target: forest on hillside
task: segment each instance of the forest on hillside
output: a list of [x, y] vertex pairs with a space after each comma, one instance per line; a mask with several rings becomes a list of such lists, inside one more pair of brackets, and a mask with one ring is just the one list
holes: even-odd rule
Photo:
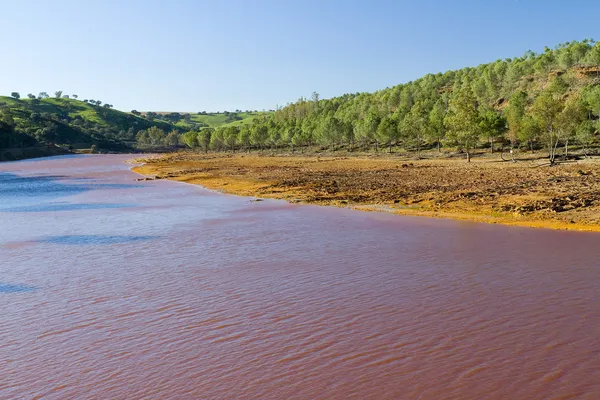
[[130, 151], [136, 144], [136, 136], [139, 131], [153, 127], [157, 127], [168, 131], [174, 129], [173, 125], [165, 121], [153, 121], [114, 109], [112, 105], [98, 100], [79, 100], [76, 94], [69, 95], [57, 90], [52, 97], [45, 92], [41, 92], [37, 95], [29, 94], [24, 98], [17, 92], [12, 92], [10, 97], [0, 97], [0, 149], [20, 148], [32, 146], [61, 146], [65, 148], [89, 148], [93, 146], [106, 151]]
[[578, 156], [597, 152], [600, 127], [600, 43], [590, 39], [565, 43], [538, 53], [528, 51], [523, 56], [436, 74], [428, 74], [419, 79], [375, 92], [347, 94], [329, 99], [321, 99], [317, 93], [271, 112], [241, 111], [218, 113], [188, 113], [122, 112], [98, 100], [79, 100], [76, 95], [66, 95], [58, 90], [52, 98], [45, 92], [23, 98], [16, 92], [0, 99], [0, 149], [44, 144], [77, 147], [95, 146], [112, 151], [176, 148], [182, 144], [201, 151], [226, 151], [274, 149], [304, 152], [306, 148], [324, 150], [409, 152], [419, 158], [423, 150], [462, 152], [469, 161], [475, 150], [545, 151], [552, 164], [559, 156], [567, 158], [570, 149], [576, 148]]
[[52, 97], [46, 92], [41, 92], [37, 95], [29, 94], [25, 97], [18, 92], [13, 92], [9, 96], [0, 96], [0, 149], [15, 149], [42, 145], [52, 147], [58, 146], [64, 149], [88, 149], [92, 146], [98, 151], [117, 151], [171, 150], [185, 146], [181, 132], [228, 125], [241, 125], [264, 113], [256, 111], [213, 112], [183, 113], [173, 112], [165, 113], [132, 111], [128, 113], [114, 109], [112, 105], [99, 100], [87, 99], [80, 100], [77, 94], [69, 95], [57, 90]]
[[188, 147], [204, 150], [231, 151], [270, 148], [288, 148], [292, 151], [314, 146], [331, 149], [389, 151], [400, 149], [412, 152], [418, 157], [423, 149], [452, 149], [464, 152], [468, 161], [474, 149], [546, 150], [551, 163], [555, 162], [560, 151], [568, 152], [574, 144], [583, 155], [593, 151], [598, 145], [600, 106], [600, 43], [590, 39], [565, 43], [538, 53], [528, 51], [523, 56], [437, 74], [428, 74], [417, 80], [371, 93], [346, 94], [330, 99], [320, 99], [317, 93], [280, 108], [273, 113], [255, 118], [251, 124], [201, 129], [197, 132], [191, 131], [183, 136]]

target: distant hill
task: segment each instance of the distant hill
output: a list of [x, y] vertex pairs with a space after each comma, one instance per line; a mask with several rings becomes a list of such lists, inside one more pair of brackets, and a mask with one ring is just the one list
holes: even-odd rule
[[259, 116], [269, 114], [272, 112], [262, 111], [238, 111], [232, 112], [223, 112], [219, 113], [215, 112], [183, 113], [173, 112], [144, 112], [142, 115], [153, 120], [162, 121], [173, 124], [182, 131], [197, 130], [207, 127], [215, 128], [229, 125], [238, 126], [251, 123], [253, 119]]
[[131, 150], [136, 144], [136, 134], [140, 131], [153, 127], [157, 127], [167, 132], [176, 129], [175, 125], [166, 121], [158, 120], [151, 121], [143, 117], [116, 110], [109, 105], [100, 105], [85, 101], [63, 98], [20, 98], [0, 96], [0, 149], [5, 148], [40, 145], [40, 143], [58, 145], [68, 148], [89, 148], [93, 145], [100, 149], [112, 151], [124, 151]]

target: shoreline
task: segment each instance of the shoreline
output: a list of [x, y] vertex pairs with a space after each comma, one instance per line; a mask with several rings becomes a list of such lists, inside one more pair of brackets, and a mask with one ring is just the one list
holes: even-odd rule
[[[600, 225], [594, 219], [600, 216], [600, 208], [593, 204], [566, 212], [524, 212], [512, 210], [530, 209], [531, 205], [524, 200], [532, 200], [536, 204], [544, 201], [539, 196], [526, 194], [513, 200], [513, 204], [500, 201], [500, 195], [482, 201], [478, 193], [461, 190], [450, 191], [450, 201], [444, 203], [448, 198], [448, 191], [439, 191], [439, 198], [435, 197], [435, 190], [417, 194], [409, 194], [400, 200], [384, 201], [388, 193], [367, 178], [377, 173], [388, 179], [389, 164], [401, 164], [402, 173], [418, 168], [440, 167], [433, 175], [445, 181], [444, 169], [461, 168], [472, 172], [474, 166], [452, 160], [411, 160], [406, 165], [406, 160], [323, 156], [299, 156], [227, 155], [206, 155], [179, 153], [135, 161], [143, 165], [133, 166], [131, 170], [139, 175], [199, 185], [207, 189], [230, 195], [277, 199], [295, 203], [337, 207], [370, 212], [386, 212], [400, 215], [447, 219], [524, 227], [559, 230], [600, 232]], [[355, 187], [346, 188], [334, 178], [345, 175], [351, 180], [366, 179]], [[393, 178], [394, 190], [405, 189], [402, 179]], [[585, 172], [581, 175], [600, 173], [600, 166], [595, 163], [589, 163], [593, 172]], [[490, 164], [494, 173], [499, 172], [498, 168], [515, 167], [507, 164], [498, 165]], [[295, 181], [299, 174], [305, 179], [301, 182]], [[516, 168], [523, 170], [531, 167], [522, 165]], [[323, 167], [328, 164], [335, 164], [333, 169]], [[539, 173], [546, 174], [546, 170], [534, 169]], [[548, 170], [550, 175], [556, 175], [556, 170]], [[500, 211], [499, 207], [512, 211]], [[417, 181], [421, 178], [417, 170]], [[552, 205], [557, 198], [551, 198]], [[453, 183], [449, 177], [449, 184]]]

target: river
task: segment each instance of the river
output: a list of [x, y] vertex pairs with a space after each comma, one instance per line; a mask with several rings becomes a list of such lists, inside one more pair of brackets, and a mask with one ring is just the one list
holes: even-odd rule
[[600, 399], [600, 236], [596, 234], [509, 227], [292, 204], [274, 200], [255, 202], [248, 198], [222, 195], [195, 186], [169, 181], [137, 181], [124, 155], [67, 156], [0, 164], [0, 399], [522, 399]]

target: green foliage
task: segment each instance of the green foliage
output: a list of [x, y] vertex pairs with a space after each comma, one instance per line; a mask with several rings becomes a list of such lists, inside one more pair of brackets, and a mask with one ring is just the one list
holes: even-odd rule
[[444, 120], [444, 124], [447, 130], [447, 137], [449, 141], [462, 147], [467, 152], [467, 161], [470, 161], [471, 150], [477, 145], [481, 132], [481, 126], [482, 118], [478, 110], [478, 103], [471, 89], [466, 87], [450, 100], [448, 114]]
[[494, 143], [504, 135], [507, 129], [507, 123], [506, 118], [489, 107], [483, 106], [480, 110], [481, 119], [480, 126], [481, 134], [489, 140], [491, 152], [494, 150]]
[[437, 144], [438, 152], [441, 151], [441, 141], [444, 139], [446, 131], [445, 129], [444, 122], [445, 115], [447, 111], [447, 105], [443, 99], [439, 99], [434, 105], [430, 113], [429, 114], [427, 123], [428, 127], [426, 134], [427, 138], [431, 143]]
[[197, 135], [197, 140], [200, 146], [204, 148], [205, 152], [209, 152], [208, 151], [211, 141], [212, 136], [214, 132], [214, 128], [203, 128]]
[[561, 138], [558, 128], [558, 119], [559, 115], [563, 109], [564, 105], [560, 97], [554, 93], [551, 89], [547, 89], [536, 97], [531, 108], [531, 115], [540, 127], [540, 131], [542, 140], [547, 147], [549, 155], [550, 162], [554, 164], [557, 147]]
[[[200, 112], [196, 114], [141, 112], [122, 113], [98, 100], [75, 101], [63, 98], [61, 91], [51, 100], [46, 92], [25, 99], [4, 98], [14, 122], [13, 132], [59, 143], [79, 141], [134, 145], [136, 138], [141, 146], [177, 146], [181, 139], [188, 147], [219, 151], [229, 151], [271, 148], [288, 148], [293, 151], [316, 145], [334, 150], [340, 148], [355, 149], [355, 143], [364, 149], [400, 146], [419, 155], [424, 148], [447, 146], [465, 151], [469, 160], [474, 149], [488, 141], [493, 151], [494, 145], [526, 146], [533, 149], [545, 146], [553, 163], [559, 143], [565, 145], [565, 154], [570, 141], [589, 147], [595, 145], [600, 113], [600, 44], [592, 40], [564, 43], [538, 54], [528, 51], [522, 56], [458, 70], [426, 75], [419, 79], [372, 93], [350, 93], [324, 100], [315, 91], [310, 98], [302, 98], [272, 112], [230, 111], [219, 113]], [[187, 133], [182, 136], [172, 131], [176, 128]]]
[[176, 130], [172, 130], [174, 131], [169, 132], [164, 140], [164, 144], [168, 147], [175, 147], [179, 145], [180, 139], [180, 135], [178, 131]]
[[[596, 77], [576, 69], [583, 65], [600, 67], [600, 46], [592, 40], [562, 44], [539, 54], [529, 51], [523, 56], [441, 74], [429, 74], [418, 80], [372, 93], [345, 94], [331, 99], [323, 99], [315, 92], [310, 99], [302, 98], [274, 112], [257, 116], [244, 128], [239, 130], [237, 140], [227, 139], [227, 131], [219, 132], [212, 142], [213, 149], [283, 147], [311, 146], [315, 144], [333, 149], [344, 146], [352, 150], [356, 142], [365, 149], [372, 145], [377, 151], [382, 144], [388, 146], [401, 145], [407, 150], [414, 150], [419, 154], [422, 148], [447, 144], [466, 151], [468, 160], [474, 148], [487, 141], [492, 152], [495, 144], [527, 145], [533, 149], [539, 144], [547, 144], [548, 122], [556, 130], [552, 141], [555, 148], [558, 141], [567, 143], [581, 122], [581, 111], [585, 109], [590, 120], [600, 119], [600, 89], [595, 89]], [[581, 93], [578, 109], [573, 108], [563, 114], [559, 122], [549, 122], [550, 114], [563, 112], [563, 103], [557, 111], [544, 92], [552, 93], [551, 97], [560, 103]], [[210, 114], [203, 112], [196, 117], [206, 118]], [[551, 108], [543, 110], [543, 104]], [[233, 113], [222, 113], [229, 117]]]
[[576, 135], [576, 139], [582, 147], [586, 155], [589, 148], [596, 144], [598, 132], [600, 127], [597, 121], [585, 120], [577, 127]]
[[508, 137], [512, 144], [514, 145], [519, 138], [521, 134], [523, 119], [525, 117], [528, 98], [527, 94], [522, 91], [517, 91], [511, 95], [508, 106], [504, 112], [508, 125]]
[[430, 129], [429, 116], [429, 111], [422, 102], [416, 102], [403, 119], [400, 125], [403, 137], [408, 145], [412, 147], [416, 147], [417, 157], [420, 157], [420, 152]]
[[[165, 131], [173, 131], [174, 125], [160, 121], [152, 122], [134, 115], [112, 109], [112, 105], [98, 108], [84, 102], [65, 98], [49, 98], [46, 93], [42, 92], [39, 99], [31, 93], [26, 98], [18, 100], [14, 97], [0, 97], [0, 103], [5, 103], [5, 113], [10, 114], [13, 121], [13, 138], [10, 142], [12, 146], [16, 142], [34, 146], [39, 142], [46, 144], [54, 144], [72, 147], [83, 147], [88, 148], [94, 143], [100, 149], [117, 151], [126, 150], [136, 145], [136, 132], [156, 126]], [[175, 143], [175, 138], [172, 134], [168, 143]], [[8, 146], [7, 140], [3, 146]]]
[[188, 131], [183, 135], [183, 139], [185, 143], [189, 148], [194, 149], [199, 146], [198, 137], [198, 132]]

